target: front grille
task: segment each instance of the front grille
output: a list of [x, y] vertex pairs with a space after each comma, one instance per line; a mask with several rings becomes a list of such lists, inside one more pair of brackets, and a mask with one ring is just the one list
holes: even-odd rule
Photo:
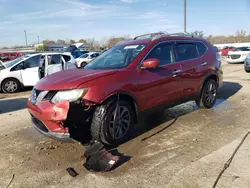
[[42, 100], [44, 101], [49, 100], [51, 100], [57, 92], [58, 91], [49, 91]]
[[32, 116], [32, 121], [34, 126], [38, 129], [43, 132], [49, 132], [49, 131], [45, 125], [44, 126], [43, 122]]
[[231, 55], [231, 59], [237, 59], [241, 57], [241, 55]]

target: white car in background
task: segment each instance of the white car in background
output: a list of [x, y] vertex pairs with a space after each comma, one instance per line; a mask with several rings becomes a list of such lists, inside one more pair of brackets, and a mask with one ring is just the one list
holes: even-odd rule
[[75, 59], [76, 61], [76, 65], [78, 68], [83, 67], [90, 62], [100, 55], [98, 52], [88, 52], [90, 53], [86, 53]]
[[62, 70], [67, 69], [75, 68], [75, 61], [73, 57], [69, 54], [57, 53], [38, 53], [36, 54], [26, 55], [9, 62], [0, 64], [0, 79], [0, 90], [6, 93], [12, 93], [16, 92], [20, 90], [24, 87], [34, 86], [40, 79], [46, 76]]
[[228, 52], [228, 56], [226, 57], [226, 61], [229, 63], [243, 63], [247, 57], [250, 53], [250, 47], [239, 47], [237, 48], [233, 51]]

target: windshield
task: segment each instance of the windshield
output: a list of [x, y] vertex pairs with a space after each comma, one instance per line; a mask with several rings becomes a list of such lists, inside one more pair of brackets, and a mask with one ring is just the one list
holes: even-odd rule
[[7, 68], [8, 68], [14, 65], [20, 61], [28, 57], [29, 56], [23, 56], [18, 58], [17, 58], [14, 60], [10, 61], [6, 63]]
[[115, 46], [110, 49], [99, 56], [94, 60], [83, 68], [87, 69], [115, 69], [127, 67], [138, 55], [146, 46], [147, 45], [141, 44], [137, 45], [123, 45]]

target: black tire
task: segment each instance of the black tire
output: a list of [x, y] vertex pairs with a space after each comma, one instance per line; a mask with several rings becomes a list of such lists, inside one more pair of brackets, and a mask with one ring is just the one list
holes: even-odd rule
[[88, 64], [86, 62], [82, 62], [80, 66], [80, 67], [84, 67]]
[[[120, 108], [125, 107], [128, 111], [130, 119], [130, 122], [127, 124], [128, 126], [126, 133], [120, 138], [114, 138], [114, 136], [112, 136], [111, 128], [110, 127], [111, 119], [113, 118], [113, 114], [116, 109], [117, 105], [117, 100], [113, 100], [108, 102], [107, 103], [97, 107], [94, 112], [91, 125], [91, 134], [92, 138], [100, 141], [106, 144], [111, 145], [118, 145], [126, 141], [129, 137], [132, 128], [134, 123], [135, 115], [133, 108], [132, 109], [131, 104], [123, 100], [120, 100], [119, 103]], [[121, 127], [116, 130], [121, 129], [123, 129]], [[120, 131], [116, 132], [119, 134]]]
[[196, 104], [201, 108], [204, 108], [209, 109], [213, 107], [216, 101], [217, 97], [218, 89], [218, 85], [216, 81], [212, 79], [210, 79], [204, 83], [201, 93], [200, 98], [199, 100], [196, 100]]
[[[19, 91], [20, 91], [21, 87], [21, 84], [20, 83], [17, 79], [11, 78], [7, 79], [6, 79], [2, 82], [1, 87], [2, 91], [5, 93], [15, 93]], [[6, 85], [10, 85], [12, 82], [13, 87], [12, 85], [12, 88], [9, 88], [11, 87]]]
[[248, 73], [250, 73], [250, 70], [247, 70], [245, 67], [245, 72]]

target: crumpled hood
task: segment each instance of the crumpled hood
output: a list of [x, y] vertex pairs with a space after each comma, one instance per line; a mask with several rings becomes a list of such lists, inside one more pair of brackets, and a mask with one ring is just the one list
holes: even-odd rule
[[110, 75], [115, 73], [118, 71], [117, 69], [113, 70], [98, 70], [78, 69], [68, 69], [70, 70], [61, 71], [45, 77], [38, 82], [35, 87], [36, 89], [41, 90], [64, 90], [77, 88], [80, 84], [102, 77]]

